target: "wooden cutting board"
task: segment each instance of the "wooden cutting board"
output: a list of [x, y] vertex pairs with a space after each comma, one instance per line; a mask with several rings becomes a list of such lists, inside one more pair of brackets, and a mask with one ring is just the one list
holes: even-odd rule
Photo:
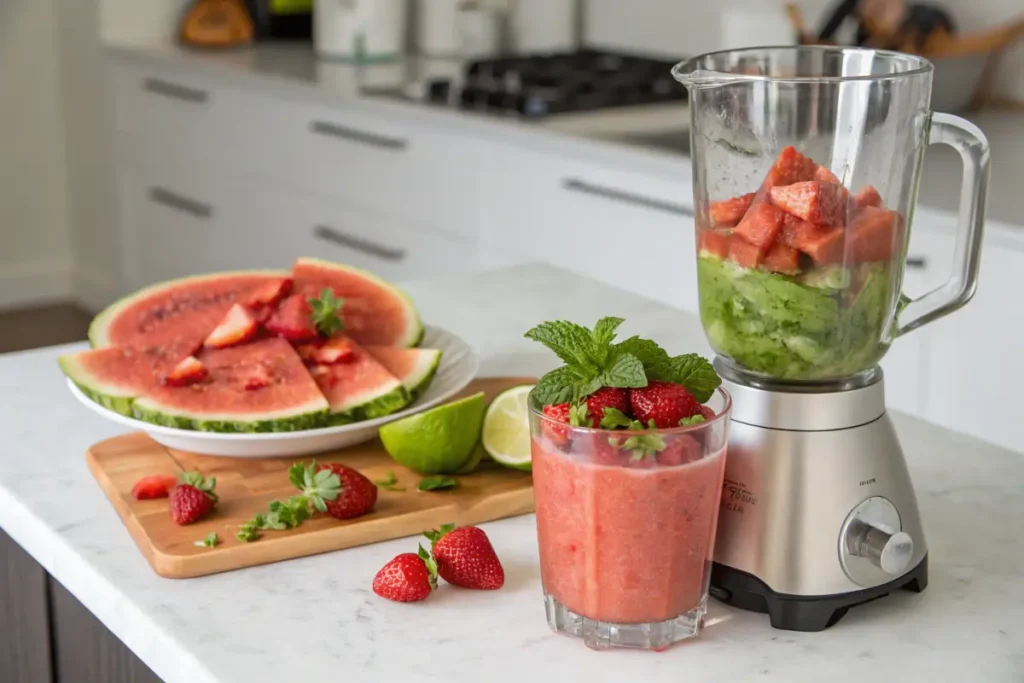
[[[129, 433], [96, 444], [87, 451], [87, 464], [155, 572], [167, 578], [189, 578], [337, 550], [416, 534], [444, 523], [475, 524], [534, 511], [531, 475], [486, 461], [473, 474], [460, 476], [458, 489], [419, 493], [416, 488], [421, 476], [395, 463], [378, 440], [317, 456], [317, 462], [339, 462], [354, 467], [373, 480], [383, 479], [392, 470], [404, 492], [381, 490], [373, 512], [353, 520], [341, 521], [319, 513], [292, 531], [268, 531], [257, 541], [246, 543], [235, 538], [238, 527], [274, 500], [283, 500], [297, 492], [288, 482], [287, 469], [295, 462], [308, 459], [240, 459], [198, 455], [163, 447], [142, 433]], [[191, 526], [177, 526], [169, 517], [167, 499], [137, 501], [129, 494], [132, 487], [142, 476], [197, 471], [217, 478], [218, 507], [211, 516]], [[474, 380], [459, 396], [484, 391], [488, 401], [504, 389], [536, 380], [524, 378], [489, 378]], [[193, 545], [214, 531], [222, 543], [213, 549]]]

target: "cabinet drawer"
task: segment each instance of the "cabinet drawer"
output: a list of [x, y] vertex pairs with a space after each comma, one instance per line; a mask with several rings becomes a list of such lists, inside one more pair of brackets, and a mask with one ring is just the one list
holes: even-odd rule
[[259, 235], [261, 244], [255, 266], [260, 267], [285, 266], [299, 256], [315, 257], [363, 268], [390, 280], [422, 279], [449, 276], [474, 270], [479, 264], [477, 245], [391, 217], [346, 204], [326, 201], [320, 198], [275, 189], [260, 192], [248, 208], [247, 226]]
[[476, 241], [481, 211], [476, 149], [471, 140], [437, 133], [428, 129], [311, 103], [261, 98], [259, 107], [252, 108], [242, 124], [253, 137], [261, 141], [256, 165], [261, 174], [274, 178], [275, 182], [302, 191], [312, 190], [373, 211], [381, 211], [455, 235]]
[[125, 271], [130, 285], [134, 288], [169, 279], [205, 272], [253, 267], [245, 248], [250, 243], [242, 195], [225, 177], [214, 180], [200, 173], [187, 173], [168, 163], [156, 168], [138, 166], [121, 162], [118, 175], [120, 218]]
[[553, 163], [550, 157], [524, 154], [497, 164], [488, 172], [487, 202], [494, 208], [484, 239], [490, 244], [559, 266], [658, 301], [697, 313], [694, 223], [689, 193], [681, 183], [671, 183], [662, 178], [653, 178], [582, 163]]

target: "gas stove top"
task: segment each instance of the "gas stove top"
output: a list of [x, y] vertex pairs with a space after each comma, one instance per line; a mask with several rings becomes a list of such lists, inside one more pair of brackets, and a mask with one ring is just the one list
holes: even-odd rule
[[673, 79], [670, 72], [674, 62], [634, 55], [586, 49], [571, 53], [516, 56], [468, 62], [460, 78], [436, 78], [429, 81], [425, 96], [429, 102], [465, 109], [530, 118], [541, 118], [557, 114], [614, 108], [687, 101], [687, 91]]

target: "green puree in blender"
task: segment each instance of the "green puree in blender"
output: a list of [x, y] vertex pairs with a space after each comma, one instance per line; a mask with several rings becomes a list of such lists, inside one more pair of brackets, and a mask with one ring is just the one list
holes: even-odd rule
[[[890, 306], [889, 263], [869, 263], [847, 268], [839, 265], [821, 268], [800, 276], [791, 276], [743, 267], [703, 252], [697, 259], [702, 324], [714, 349], [750, 370], [777, 378], [799, 380], [834, 378], [856, 373], [875, 364], [885, 351], [887, 336], [881, 332]], [[851, 287], [851, 282], [863, 282], [862, 288]]]

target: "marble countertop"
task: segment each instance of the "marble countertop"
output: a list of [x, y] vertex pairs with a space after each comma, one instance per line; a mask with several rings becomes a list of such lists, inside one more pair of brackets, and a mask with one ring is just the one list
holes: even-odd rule
[[[456, 121], [469, 132], [475, 130], [484, 135], [543, 135], [546, 150], [582, 151], [611, 162], [648, 172], [678, 175], [681, 163], [689, 170], [689, 161], [677, 142], [687, 137], [688, 119], [686, 105], [663, 105], [554, 116], [536, 122], [478, 114], [422, 103], [424, 79], [458, 75], [464, 62], [458, 60], [415, 57], [388, 64], [358, 65], [318, 60], [309, 45], [269, 43], [250, 48], [221, 51], [188, 50], [172, 44], [108, 44], [109, 51], [132, 58], [152, 59], [167, 64], [177, 63], [311, 92], [328, 100], [341, 100], [402, 115]], [[992, 151], [992, 169], [987, 218], [1024, 233], [1024, 209], [1019, 200], [1018, 178], [1024, 177], [1024, 113], [993, 110], [966, 115], [988, 135]], [[962, 165], [958, 154], [949, 147], [934, 145], [928, 148], [920, 188], [920, 204], [952, 215], [958, 212]]]
[[[484, 525], [506, 567], [507, 585], [497, 592], [472, 592], [446, 587], [426, 602], [408, 605], [387, 602], [373, 595], [369, 585], [378, 567], [416, 542], [405, 539], [203, 578], [175, 581], [155, 576], [87, 470], [83, 452], [91, 444], [120, 430], [75, 402], [55, 362], [58, 355], [85, 345], [73, 345], [0, 356], [0, 434], [0, 526], [168, 683], [218, 683], [311, 680], [337, 674], [354, 681], [540, 681], [571, 680], [720, 681], [729, 680], [862, 682], [866, 680], [1024, 681], [1024, 547], [1020, 542], [1019, 520], [1024, 520], [1024, 457], [912, 417], [894, 416], [918, 493], [930, 548], [930, 585], [923, 594], [898, 593], [854, 609], [831, 630], [812, 634], [772, 631], [765, 615], [741, 612], [713, 602], [703, 637], [660, 654], [622, 651], [595, 653], [573, 639], [550, 633], [543, 616], [533, 516], [524, 516]], [[625, 316], [622, 333], [656, 337], [674, 352], [707, 349], [696, 317], [546, 266], [525, 266], [443, 281], [410, 284], [407, 288], [426, 320], [462, 335], [479, 353], [484, 375], [539, 374], [555, 364], [551, 354], [521, 335], [540, 320], [563, 317], [589, 323], [601, 315]]]

